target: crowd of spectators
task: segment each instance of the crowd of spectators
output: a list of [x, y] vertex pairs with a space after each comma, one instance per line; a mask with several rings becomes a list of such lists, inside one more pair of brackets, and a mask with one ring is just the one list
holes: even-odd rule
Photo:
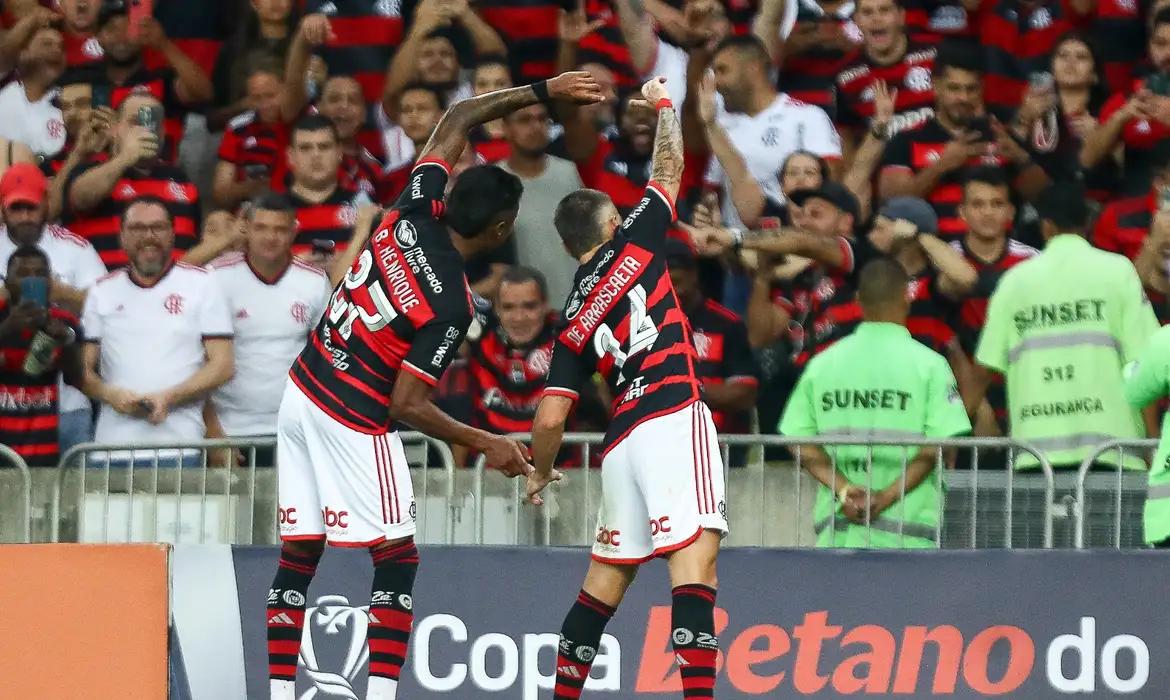
[[[1170, 313], [1170, 4], [1157, 0], [586, 0], [579, 4], [541, 0], [153, 0], [153, 17], [139, 15], [128, 0], [3, 0], [0, 67], [8, 76], [0, 94], [0, 267], [7, 270], [0, 316], [0, 437], [34, 464], [54, 464], [63, 449], [81, 442], [180, 441], [273, 433], [281, 377], [327, 304], [334, 262], [375, 205], [391, 205], [446, 106], [467, 97], [577, 69], [591, 72], [607, 92], [606, 102], [586, 107], [531, 106], [476, 130], [454, 174], [476, 163], [496, 163], [525, 185], [512, 242], [489, 257], [467, 259], [468, 282], [486, 301], [466, 348], [442, 384], [443, 405], [459, 417], [496, 431], [526, 431], [531, 423], [557, 323], [576, 265], [554, 236], [551, 213], [563, 196], [585, 186], [603, 190], [625, 214], [638, 202], [649, 175], [656, 115], [629, 103], [643, 79], [660, 74], [682, 110], [687, 162], [668, 258], [676, 291], [691, 321], [706, 397], [723, 432], [772, 432], [803, 365], [861, 321], [853, 290], [861, 263], [877, 255], [895, 258], [911, 277], [910, 332], [950, 361], [977, 435], [1008, 434], [1011, 422], [1002, 380], [983, 381], [974, 359], [989, 300], [1004, 272], [1036, 255], [1046, 240], [1033, 203], [1053, 182], [1081, 189], [1096, 209], [1089, 241], [1132, 260], [1160, 319]], [[610, 399], [600, 387], [575, 418], [576, 429], [602, 429]], [[748, 238], [774, 241], [756, 251], [742, 244]]]

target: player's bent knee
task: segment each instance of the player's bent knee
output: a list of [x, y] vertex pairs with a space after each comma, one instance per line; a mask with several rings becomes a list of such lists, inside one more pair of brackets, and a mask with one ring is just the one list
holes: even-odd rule
[[712, 530], [705, 530], [695, 542], [667, 556], [672, 585], [700, 584], [717, 589], [717, 558], [722, 534]]
[[624, 596], [625, 592], [634, 580], [638, 571], [638, 565], [618, 565], [592, 560], [586, 575], [582, 589], [602, 602], [616, 608]]

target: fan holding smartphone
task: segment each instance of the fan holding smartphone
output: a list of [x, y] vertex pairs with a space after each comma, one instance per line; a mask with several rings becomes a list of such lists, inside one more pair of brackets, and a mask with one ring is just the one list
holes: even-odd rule
[[81, 382], [81, 365], [76, 343], [78, 319], [50, 304], [50, 269], [47, 255], [34, 245], [17, 247], [8, 261], [5, 283], [8, 300], [0, 305], [0, 394], [22, 398], [0, 402], [0, 443], [9, 445], [32, 465], [56, 464], [58, 452], [58, 385], [61, 376], [68, 383], [76, 385]]

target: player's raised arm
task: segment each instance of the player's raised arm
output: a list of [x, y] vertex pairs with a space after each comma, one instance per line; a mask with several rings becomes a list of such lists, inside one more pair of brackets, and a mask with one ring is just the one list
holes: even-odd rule
[[495, 91], [457, 102], [449, 108], [440, 120], [434, 132], [418, 157], [419, 161], [430, 158], [438, 158], [448, 163], [455, 162], [464, 151], [468, 132], [474, 127], [501, 117], [524, 107], [550, 100], [565, 100], [580, 104], [591, 104], [603, 101], [604, 97], [600, 86], [589, 73], [582, 71], [564, 73], [553, 78], [525, 86]]
[[656, 109], [658, 113], [658, 122], [653, 151], [651, 180], [659, 184], [672, 201], [677, 197], [684, 166], [684, 157], [682, 133], [678, 114], [671, 100], [664, 78], [656, 76], [642, 86], [642, 93], [649, 107]]

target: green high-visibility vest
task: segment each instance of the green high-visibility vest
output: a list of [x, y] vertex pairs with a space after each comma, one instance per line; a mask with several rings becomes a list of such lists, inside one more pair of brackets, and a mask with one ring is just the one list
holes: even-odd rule
[[[1038, 448], [1054, 466], [1078, 466], [1101, 443], [1113, 439], [1133, 439], [1145, 434], [1138, 411], [1129, 406], [1123, 395], [1122, 367], [1134, 358], [1159, 326], [1132, 263], [1125, 257], [1093, 248], [1082, 236], [1061, 233], [1050, 240], [1043, 253], [1006, 271], [990, 300], [986, 320], [976, 354], [976, 361], [1005, 375], [1010, 417], [1010, 436]], [[1025, 452], [1015, 462], [1017, 468], [1036, 468], [1037, 460]], [[1136, 469], [1145, 467], [1139, 458], [1129, 454], [1123, 466]], [[1117, 454], [1100, 456], [1099, 462], [1116, 463]]]
[[[836, 436], [844, 440], [945, 438], [969, 432], [971, 428], [950, 367], [943, 357], [913, 339], [905, 327], [894, 323], [862, 323], [855, 332], [812, 359], [803, 372], [785, 408], [779, 427], [780, 434], [793, 437]], [[854, 525], [840, 515], [834, 489], [820, 485], [814, 513], [820, 546], [900, 548], [936, 546], [939, 518], [940, 482], [937, 470], [866, 526]], [[906, 464], [921, 449], [843, 444], [826, 448], [841, 473], [851, 482], [873, 492], [899, 482]], [[836, 491], [847, 484], [834, 484]]]
[[[1170, 326], [1157, 330], [1138, 360], [1126, 367], [1125, 395], [1128, 401], [1138, 409], [1170, 394]], [[1170, 412], [1163, 416], [1160, 442], [1149, 472], [1147, 498], [1144, 511], [1144, 534], [1146, 543], [1156, 543], [1170, 538]]]

